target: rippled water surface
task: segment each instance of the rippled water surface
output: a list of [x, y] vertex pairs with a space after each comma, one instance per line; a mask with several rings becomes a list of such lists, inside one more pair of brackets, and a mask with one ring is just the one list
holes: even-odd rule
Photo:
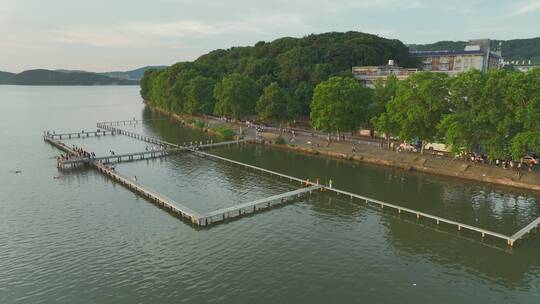
[[[56, 169], [54, 157], [60, 152], [42, 140], [43, 130], [70, 131], [93, 130], [97, 121], [160, 117], [142, 106], [137, 87], [34, 87], [0, 86], [0, 291], [0, 303], [341, 303], [348, 302], [388, 303], [540, 303], [540, 238], [536, 233], [511, 251], [497, 241], [466, 233], [459, 235], [452, 229], [406, 216], [399, 217], [392, 211], [373, 208], [341, 196], [317, 193], [295, 203], [206, 229], [195, 229], [91, 169], [61, 172]], [[332, 179], [338, 188], [510, 235], [540, 215], [540, 194], [526, 191], [322, 158], [256, 146], [213, 149], [212, 153], [302, 178]], [[168, 158], [119, 164], [116, 169], [127, 176], [137, 176], [139, 182], [197, 211], [204, 212], [298, 188], [296, 184], [190, 154], [179, 154]], [[158, 120], [124, 128], [175, 142], [216, 139], [166, 120]], [[100, 155], [144, 150], [149, 144], [121, 136], [107, 136], [98, 138], [65, 140], [69, 144], [81, 146]]]

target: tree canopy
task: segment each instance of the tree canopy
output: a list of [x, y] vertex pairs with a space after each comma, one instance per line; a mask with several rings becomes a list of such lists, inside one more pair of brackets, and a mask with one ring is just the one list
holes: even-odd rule
[[312, 125], [318, 129], [328, 132], [354, 131], [362, 124], [366, 122], [368, 118], [368, 114], [367, 110], [371, 97], [371, 91], [361, 85], [354, 79], [343, 77], [333, 77], [328, 80], [320, 83], [315, 89], [311, 109], [311, 117]]
[[409, 58], [407, 48], [401, 42], [358, 32], [313, 34], [302, 38], [285, 37], [269, 42], [259, 42], [250, 47], [234, 47], [227, 50], [216, 50], [204, 55], [192, 62], [180, 62], [162, 70], [147, 70], [141, 82], [141, 96], [149, 103], [171, 112], [194, 114], [216, 114], [239, 119], [257, 116], [263, 120], [280, 123], [292, 120], [299, 114], [310, 117], [312, 127], [329, 132], [357, 131], [360, 127], [374, 128], [380, 133], [406, 141], [421, 140], [423, 149], [427, 142], [445, 142], [455, 153], [468, 152], [482, 152], [491, 159], [511, 156], [516, 159], [530, 153], [540, 154], [539, 140], [540, 132], [540, 70], [532, 70], [526, 73], [501, 69], [484, 74], [478, 71], [461, 73], [455, 77], [447, 77], [444, 73], [418, 72], [402, 82], [392, 76], [376, 82], [373, 89], [363, 88], [352, 76], [350, 67], [365, 65], [384, 65], [389, 58], [394, 58], [402, 67], [415, 66], [415, 61]]
[[265, 121], [275, 121], [280, 123], [294, 119], [300, 114], [300, 105], [284, 90], [276, 83], [274, 82], [265, 88], [256, 105], [256, 108], [259, 118]]
[[330, 33], [308, 35], [301, 38], [284, 37], [270, 42], [261, 41], [250, 47], [235, 47], [225, 50], [216, 50], [203, 55], [193, 62], [181, 62], [159, 71], [147, 71], [141, 81], [141, 95], [146, 101], [170, 111], [178, 113], [191, 113], [192, 109], [186, 92], [191, 80], [198, 76], [213, 78], [217, 83], [221, 83], [222, 79], [232, 74], [238, 74], [252, 79], [256, 85], [257, 98], [269, 84], [276, 83], [289, 94], [294, 105], [300, 105], [301, 114], [309, 116], [313, 92], [315, 86], [333, 76], [351, 76], [351, 67], [356, 66], [385, 64], [390, 57], [404, 66], [414, 66], [417, 62], [410, 58], [407, 47], [398, 40], [391, 40], [360, 32]]
[[221, 82], [217, 84], [214, 90], [214, 96], [217, 102], [215, 106], [214, 113], [218, 115], [222, 115], [231, 117], [237, 119], [245, 117], [255, 112], [255, 105], [257, 98], [257, 91], [255, 82], [249, 77], [235, 73], [223, 78]]
[[404, 140], [420, 139], [422, 142], [422, 152], [426, 143], [435, 139], [436, 134], [436, 127], [442, 117], [448, 110], [448, 92], [446, 84], [447, 78], [446, 74], [420, 72], [399, 83], [396, 92], [396, 96], [388, 103], [388, 117], [399, 125], [399, 137]]

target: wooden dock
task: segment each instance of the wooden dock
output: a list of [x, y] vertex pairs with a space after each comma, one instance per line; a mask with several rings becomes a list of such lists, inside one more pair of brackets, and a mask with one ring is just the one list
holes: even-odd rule
[[122, 154], [106, 156], [97, 157], [79, 158], [64, 160], [59, 160], [58, 164], [60, 168], [66, 169], [72, 167], [76, 167], [82, 165], [89, 164], [93, 162], [97, 162], [105, 164], [141, 160], [145, 160], [164, 157], [174, 153], [186, 151], [190, 151], [190, 149], [184, 148], [176, 148], [172, 149], [164, 149]]
[[155, 138], [139, 134], [134, 132], [128, 131], [122, 129], [116, 128], [111, 125], [104, 123], [98, 123], [97, 126], [98, 128], [106, 130], [137, 139], [143, 141], [157, 145], [162, 145], [160, 146], [166, 147], [168, 146], [177, 148], [181, 146], [174, 144]]
[[[124, 162], [153, 159], [165, 157], [174, 154], [184, 152], [196, 152], [202, 149], [234, 145], [240, 143], [237, 141], [229, 141], [225, 142], [222, 142], [192, 146], [179, 146], [176, 148], [169, 148], [156, 150], [152, 150], [122, 154], [94, 157], [85, 157], [66, 159], [59, 159], [57, 163], [57, 167], [64, 169], [79, 167], [82, 165], [87, 165], [93, 162], [99, 162], [105, 164]], [[64, 144], [51, 138], [51, 140], [56, 141], [55, 145]], [[69, 152], [74, 153], [73, 151], [69, 150]]]
[[[438, 226], [442, 223], [457, 227], [457, 231], [467, 230], [477, 232], [483, 238], [489, 236], [506, 241], [509, 246], [513, 246], [515, 242], [525, 234], [529, 232], [540, 224], [540, 218], [530, 224], [519, 232], [512, 236], [506, 235], [459, 222], [447, 219], [408, 208], [395, 205], [371, 198], [322, 185], [316, 185], [321, 188], [322, 188], [327, 192], [332, 192], [338, 195], [343, 195], [353, 199], [358, 199], [363, 201], [367, 204], [374, 205], [381, 208], [390, 208], [395, 210], [399, 213], [408, 213], [417, 217], [417, 219], [425, 218], [433, 220]], [[199, 155], [237, 165], [279, 177], [302, 183], [307, 183], [306, 180], [290, 176], [273, 171], [261, 168], [225, 158], [212, 154], [200, 151], [194, 151]]]
[[[111, 123], [101, 123], [97, 126], [114, 134], [121, 134], [151, 143], [161, 145], [163, 149], [156, 151], [148, 151], [93, 158], [72, 160], [65, 162], [77, 164], [84, 162], [88, 163], [95, 167], [101, 172], [168, 210], [188, 220], [196, 226], [206, 226], [222, 222], [228, 219], [254, 213], [261, 210], [267, 209], [318, 189], [328, 192], [359, 200], [368, 205], [395, 210], [398, 214], [405, 213], [413, 215], [418, 219], [429, 219], [438, 225], [444, 224], [456, 227], [458, 231], [466, 230], [478, 233], [483, 238], [488, 236], [506, 241], [509, 246], [514, 246], [515, 242], [521, 239], [540, 225], [540, 217], [510, 236], [426, 213], [345, 191], [314, 183], [306, 180], [244, 163], [201, 151], [200, 149], [238, 144], [249, 140], [202, 144], [186, 146], [182, 146], [132, 132], [123, 130], [113, 127]], [[220, 161], [292, 181], [307, 187], [244, 203], [201, 214], [131, 180], [118, 173], [105, 164], [109, 162], [144, 159], [160, 157], [179, 151], [190, 151], [199, 156]], [[45, 135], [43, 139], [65, 152], [75, 153], [72, 149], [57, 139], [61, 136], [57, 133], [58, 137]], [[69, 134], [78, 134], [76, 133], [63, 133], [62, 135]], [[132, 121], [125, 121], [126, 125]]]
[[110, 168], [106, 165], [95, 162], [92, 163], [97, 170], [107, 176], [131, 190], [139, 194], [174, 214], [184, 219], [188, 220], [193, 224], [199, 226], [203, 224], [201, 221], [202, 216], [197, 212], [147, 187], [141, 185]]
[[469, 225], [422, 212], [408, 208], [384, 202], [356, 194], [333, 188], [325, 187], [325, 190], [334, 192], [339, 195], [343, 195], [352, 199], [358, 199], [368, 204], [381, 208], [389, 208], [395, 210], [399, 213], [408, 213], [414, 215], [418, 219], [425, 218], [433, 220], [438, 226], [442, 223], [448, 224], [456, 227], [458, 231], [467, 230], [478, 232], [482, 238], [490, 236], [504, 240], [510, 245], [514, 245], [511, 241], [511, 237], [503, 234], [480, 228]]
[[44, 135], [49, 137], [53, 139], [68, 139], [77, 138], [96, 137], [108, 135], [115, 135], [115, 131], [101, 130], [97, 130], [95, 131], [90, 131], [67, 133], [50, 133], [45, 132]]
[[529, 224], [511, 236], [511, 243], [510, 241], [508, 245], [513, 246], [513, 243], [523, 238], [524, 236], [532, 231], [537, 229], [540, 224], [540, 217], [539, 217], [533, 221]]
[[168, 120], [165, 118], [157, 118], [153, 119], [137, 119], [127, 120], [115, 121], [99, 122], [96, 124], [113, 126], [130, 125], [134, 125], [150, 121], [155, 121]]
[[318, 185], [314, 185], [308, 187], [299, 189], [252, 201], [216, 210], [202, 215], [201, 222], [203, 222], [207, 225], [218, 223], [226, 220], [232, 218], [254, 213], [260, 211], [271, 208], [277, 205], [287, 203], [289, 200], [302, 197], [305, 193], [310, 193], [322, 187]]

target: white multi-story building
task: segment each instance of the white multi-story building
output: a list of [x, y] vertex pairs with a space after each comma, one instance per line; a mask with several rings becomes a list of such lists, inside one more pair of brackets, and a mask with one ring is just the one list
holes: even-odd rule
[[396, 65], [393, 60], [389, 60], [388, 64], [385, 66], [367, 66], [353, 67], [352, 70], [353, 76], [362, 84], [367, 87], [373, 88], [375, 83], [378, 79], [382, 79], [385, 83], [388, 75], [394, 75], [398, 80], [402, 80], [407, 78], [412, 74], [419, 70], [415, 68], [403, 68]]
[[468, 44], [463, 51], [448, 50], [438, 51], [411, 51], [410, 55], [419, 59], [421, 66], [420, 70], [425, 71], [439, 72], [446, 73], [450, 75], [454, 75], [463, 72], [470, 71], [475, 69], [484, 72], [494, 69], [499, 69], [502, 65], [502, 58], [500, 52], [491, 50], [489, 38], [480, 40], [470, 40]]

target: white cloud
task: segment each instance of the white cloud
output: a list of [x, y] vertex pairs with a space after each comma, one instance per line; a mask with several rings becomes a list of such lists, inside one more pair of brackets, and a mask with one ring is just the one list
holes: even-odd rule
[[538, 0], [534, 0], [536, 1], [532, 1], [525, 3], [523, 3], [517, 6], [516, 7], [512, 13], [512, 15], [519, 16], [517, 15], [522, 15], [535, 12], [540, 10], [540, 1]]
[[127, 32], [130, 32], [144, 35], [161, 36], [166, 37], [183, 36], [189, 33], [200, 34], [214, 34], [218, 32], [218, 28], [212, 25], [203, 23], [198, 21], [186, 20], [188, 21], [181, 21], [166, 23], [143, 23], [129, 24], [122, 28]]
[[258, 15], [254, 14], [241, 20], [215, 20], [208, 22], [189, 20], [182, 20], [164, 23], [142, 22], [116, 26], [96, 26], [89, 25], [77, 26], [67, 29], [52, 30], [47, 32], [47, 36], [56, 43], [77, 44], [99, 47], [134, 47], [151, 45], [155, 47], [163, 46], [168, 48], [171, 44], [185, 46], [184, 41], [196, 37], [204, 39], [218, 35], [232, 35], [246, 33], [271, 33], [276, 31], [289, 29], [304, 30], [309, 28], [299, 15], [291, 14], [280, 14]]

